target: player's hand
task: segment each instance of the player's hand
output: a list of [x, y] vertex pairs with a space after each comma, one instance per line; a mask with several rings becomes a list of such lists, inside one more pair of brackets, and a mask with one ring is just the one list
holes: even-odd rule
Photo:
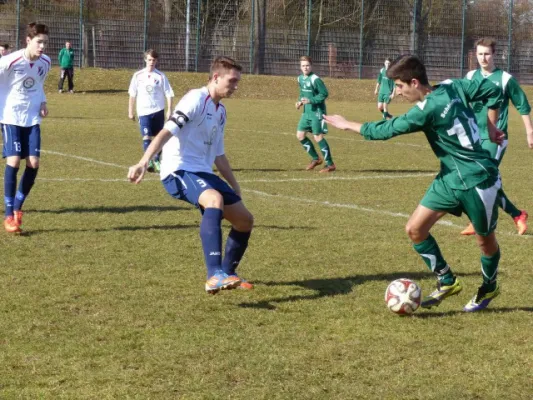
[[489, 137], [491, 141], [497, 144], [502, 144], [505, 138], [505, 133], [497, 128], [493, 126], [491, 128], [489, 125], [488, 129]]
[[299, 100], [298, 102], [296, 102], [295, 106], [298, 111], [301, 107], [302, 105], [302, 104]]
[[374, 95], [377, 95], [378, 93], [376, 89], [374, 92]]
[[302, 98], [300, 102], [304, 105], [309, 104], [310, 104], [310, 100], [307, 98]]
[[146, 172], [147, 166], [144, 164], [140, 163], [138, 164], [130, 167], [128, 171], [127, 177], [130, 181], [131, 182], [137, 184], [141, 182]]
[[528, 147], [531, 149], [533, 149], [533, 131], [529, 132], [527, 132], [527, 137]]
[[135, 121], [135, 117], [134, 114], [130, 113], [129, 112], [128, 118], [133, 121]]
[[339, 129], [345, 130], [348, 129], [348, 121], [343, 117], [339, 115], [323, 115], [323, 119], [329, 124], [330, 124]]
[[41, 103], [40, 110], [40, 114], [42, 117], [46, 117], [48, 114], [48, 110], [46, 104], [47, 103]]

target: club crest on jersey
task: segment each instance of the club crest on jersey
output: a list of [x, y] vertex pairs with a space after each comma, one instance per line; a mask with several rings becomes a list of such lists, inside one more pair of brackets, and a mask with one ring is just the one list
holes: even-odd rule
[[23, 81], [23, 84], [24, 88], [28, 89], [32, 88], [35, 84], [35, 80], [33, 78], [29, 77]]
[[149, 85], [146, 85], [146, 91], [149, 93], [153, 92], [154, 89], [153, 86]]
[[215, 126], [214, 125], [209, 136], [209, 140], [208, 141], [204, 141], [204, 144], [207, 145], [211, 146], [216, 135], [218, 128]]

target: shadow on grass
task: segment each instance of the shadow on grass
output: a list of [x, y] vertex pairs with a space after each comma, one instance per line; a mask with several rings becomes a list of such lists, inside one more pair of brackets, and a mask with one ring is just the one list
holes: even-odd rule
[[[377, 281], [384, 281], [389, 282], [398, 279], [407, 277], [414, 280], [424, 279], [434, 276], [428, 272], [396, 272], [391, 273], [368, 275], [357, 275], [341, 278], [319, 279], [314, 279], [299, 281], [280, 282], [270, 281], [254, 281], [254, 284], [268, 286], [295, 286], [316, 291], [316, 293], [307, 295], [293, 295], [286, 297], [273, 298], [256, 302], [239, 303], [239, 306], [245, 308], [254, 308], [272, 310], [276, 309], [275, 304], [304, 300], [313, 300], [328, 296], [345, 295], [351, 293], [354, 287], [366, 282]], [[479, 276], [479, 273], [458, 273], [457, 276]]]
[[[409, 317], [420, 319], [426, 319], [433, 318], [446, 317], [456, 315], [460, 315], [473, 314], [471, 313], [467, 313], [461, 310], [454, 310], [442, 312], [438, 312], [423, 310], [421, 312], [417, 311], [416, 313]], [[476, 314], [491, 313], [500, 313], [515, 312], [522, 311], [532, 313], [533, 311], [533, 307], [499, 307], [491, 307], [484, 310], [476, 313]]]
[[27, 210], [28, 213], [58, 214], [75, 213], [103, 213], [122, 214], [134, 212], [158, 212], [171, 211], [190, 210], [190, 208], [173, 206], [152, 206], [145, 205], [141, 206], [112, 207], [99, 206], [97, 207], [74, 207], [51, 210], [41, 209]]
[[102, 232], [124, 231], [128, 232], [137, 231], [152, 230], [169, 231], [187, 229], [198, 228], [199, 224], [184, 224], [182, 225], [160, 225], [138, 226], [124, 226], [105, 228], [101, 228], [87, 229], [83, 228], [77, 229], [63, 229], [59, 228], [55, 229], [41, 229], [37, 230], [25, 231], [18, 236], [28, 237], [43, 234], [54, 233], [72, 233], [95, 232], [95, 233]]

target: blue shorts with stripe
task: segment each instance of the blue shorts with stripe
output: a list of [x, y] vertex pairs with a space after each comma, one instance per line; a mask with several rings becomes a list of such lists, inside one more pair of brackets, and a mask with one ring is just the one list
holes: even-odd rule
[[165, 121], [165, 114], [163, 109], [155, 113], [139, 117], [140, 132], [142, 136], [148, 136], [152, 137], [157, 135], [163, 128]]
[[165, 177], [162, 182], [167, 192], [174, 198], [185, 201], [201, 209], [201, 207], [198, 200], [201, 194], [208, 189], [213, 189], [219, 192], [223, 198], [224, 205], [232, 205], [242, 200], [226, 182], [216, 175], [211, 173], [199, 172], [194, 173], [182, 170], [179, 170]]
[[14, 156], [24, 159], [30, 156], [40, 157], [41, 147], [41, 136], [40, 125], [36, 125], [29, 127], [22, 127], [14, 125], [2, 124], [3, 150], [3, 158]]

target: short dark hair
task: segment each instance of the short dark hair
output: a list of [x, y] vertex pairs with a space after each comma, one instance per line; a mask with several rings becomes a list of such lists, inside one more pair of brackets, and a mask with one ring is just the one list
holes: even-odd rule
[[424, 65], [418, 57], [411, 55], [402, 55], [395, 60], [387, 70], [387, 78], [394, 80], [398, 79], [401, 81], [410, 84], [412, 79], [416, 79], [423, 85], [428, 85], [429, 83], [427, 76], [426, 69]]
[[49, 31], [47, 25], [34, 22], [27, 24], [27, 27], [26, 36], [32, 39], [38, 35], [40, 34], [47, 35], [49, 34]]
[[233, 69], [239, 72], [243, 71], [242, 70], [242, 66], [237, 63], [236, 61], [229, 57], [225, 56], [217, 56], [213, 61], [210, 68], [210, 74], [209, 78], [211, 79], [214, 73], [216, 72], [220, 73], [222, 71], [229, 71]]
[[153, 49], [147, 49], [149, 50], [145, 51], [144, 55], [145, 59], [147, 56], [151, 56], [152, 58], [157, 59], [159, 58], [159, 54]]
[[476, 50], [478, 46], [490, 47], [492, 51], [493, 55], [495, 53], [496, 45], [497, 43], [495, 39], [488, 37], [478, 39], [475, 43], [475, 48]]
[[6, 43], [4, 44], [0, 44], [0, 47], [2, 47], [6, 50], [9, 50], [10, 46], [10, 45]]

